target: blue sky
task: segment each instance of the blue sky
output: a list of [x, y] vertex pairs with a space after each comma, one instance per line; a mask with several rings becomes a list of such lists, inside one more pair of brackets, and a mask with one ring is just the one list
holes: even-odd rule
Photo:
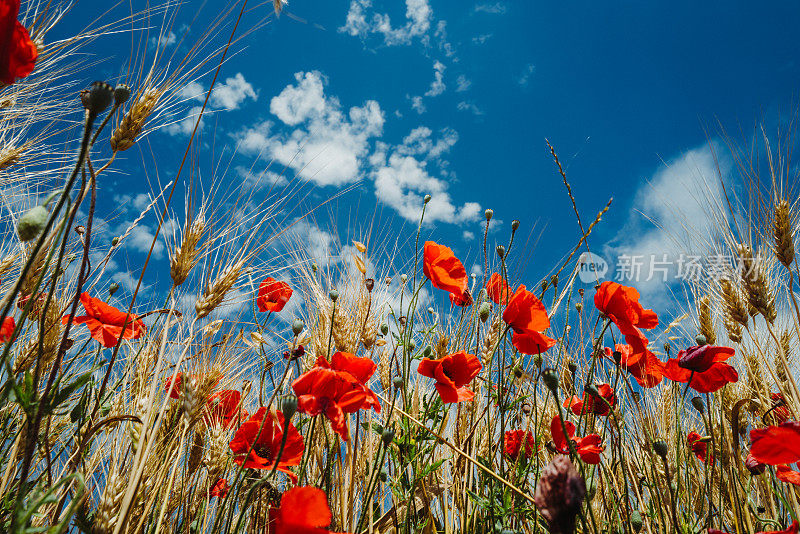
[[[411, 231], [423, 194], [433, 193], [426, 233], [453, 247], [469, 267], [477, 261], [484, 208], [492, 208], [501, 225], [494, 237], [505, 242], [511, 219], [520, 219], [522, 243], [532, 231], [536, 247], [523, 247], [527, 261], [523, 278], [532, 284], [575, 244], [579, 235], [568, 197], [543, 139], [550, 139], [564, 164], [585, 224], [614, 196], [614, 205], [590, 240], [595, 249], [607, 252], [663, 247], [634, 210], [651, 208], [659, 215], [670, 218], [658, 195], [679, 204], [702, 180], [713, 180], [714, 165], [706, 144], [720, 135], [717, 120], [737, 138], [748, 143], [757, 119], [775, 123], [794, 110], [800, 67], [796, 34], [800, 4], [785, 2], [757, 5], [747, 2], [561, 2], [398, 0], [290, 1], [283, 14], [240, 41], [237, 54], [224, 66], [212, 107], [220, 111], [204, 125], [206, 143], [213, 123], [216, 146], [239, 146], [235, 165], [247, 168], [255, 158], [273, 162], [272, 171], [288, 166], [285, 177], [307, 181], [316, 186], [308, 207], [344, 189], [351, 189], [331, 207], [341, 226], [376, 209], [386, 225]], [[150, 138], [165, 169], [176, 163], [187, 136], [180, 122]], [[184, 108], [191, 109], [210, 80], [206, 76], [184, 92]], [[192, 13], [189, 1], [164, 39], [171, 42]], [[249, 20], [270, 15], [271, 3], [255, 7]], [[119, 73], [108, 59], [103, 65]]]

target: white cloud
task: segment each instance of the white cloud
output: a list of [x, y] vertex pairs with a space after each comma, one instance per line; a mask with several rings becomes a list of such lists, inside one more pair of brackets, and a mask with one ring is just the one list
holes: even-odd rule
[[459, 75], [457, 79], [457, 83], [456, 92], [462, 92], [467, 91], [471, 87], [472, 83], [471, 81], [467, 79], [464, 75]]
[[211, 100], [212, 104], [218, 107], [228, 109], [237, 109], [242, 102], [248, 98], [253, 100], [257, 100], [257, 95], [252, 85], [246, 81], [242, 73], [238, 73], [233, 77], [229, 77], [222, 83], [216, 85], [212, 93]]
[[719, 154], [719, 144], [692, 149], [671, 160], [637, 191], [629, 219], [614, 241], [604, 249], [605, 260], [610, 261], [608, 277], [617, 276], [618, 258], [625, 256], [640, 258], [641, 269], [637, 280], [627, 281], [656, 301], [667, 296], [668, 285], [664, 283], [664, 275], [658, 271], [665, 256], [669, 264], [668, 280], [675, 280], [678, 259], [682, 255], [706, 255], [712, 248], [712, 242], [718, 238], [721, 214], [729, 213], [719, 173], [724, 178], [730, 170], [730, 162]]
[[494, 14], [503, 14], [507, 12], [507, 6], [502, 2], [497, 2], [495, 3], [485, 3], [477, 4], [474, 8], [476, 12], [480, 12]]
[[344, 26], [340, 27], [338, 31], [365, 39], [371, 34], [376, 34], [382, 36], [385, 44], [389, 46], [410, 44], [414, 38], [425, 36], [431, 26], [432, 12], [427, 0], [406, 0], [405, 25], [394, 27], [388, 14], [372, 11], [372, 0], [351, 0], [349, 9]]
[[523, 86], [527, 86], [529, 82], [535, 71], [535, 65], [528, 63], [524, 68], [517, 80], [519, 84]]
[[173, 45], [177, 42], [177, 35], [171, 31], [166, 32], [168, 33], [155, 36], [151, 37], [149, 42], [152, 48], [162, 47], [163, 48], [169, 47]]
[[432, 197], [426, 208], [425, 222], [430, 223], [436, 222], [461, 223], [476, 220], [481, 207], [475, 202], [468, 202], [459, 207], [454, 205], [447, 190], [448, 180], [432, 176], [429, 170], [429, 163], [436, 161], [457, 141], [457, 134], [452, 130], [443, 130], [438, 140], [432, 141], [430, 129], [423, 127], [414, 130], [405, 138], [403, 144], [392, 149], [382, 143], [371, 159], [373, 166], [372, 177], [375, 182], [375, 190], [378, 200], [392, 207], [406, 220], [417, 221], [420, 217], [424, 196], [429, 193]]
[[[191, 134], [194, 128], [202, 108], [201, 106], [194, 106], [186, 112], [185, 118], [180, 119], [176, 119], [172, 122], [166, 125], [163, 129], [171, 136], [182, 135], [187, 136]], [[202, 130], [204, 126], [204, 120], [202, 118], [198, 127], [198, 131]], [[204, 116], [208, 114], [208, 109], [204, 115]]]
[[460, 111], [467, 111], [472, 113], [477, 116], [483, 115], [485, 113], [473, 102], [469, 101], [462, 101], [457, 104], [457, 109]]
[[295, 73], [296, 84], [288, 86], [270, 101], [270, 110], [285, 126], [298, 126], [295, 130], [287, 134], [270, 121], [259, 123], [239, 133], [240, 149], [245, 152], [257, 153], [295, 170], [298, 176], [321, 185], [339, 186], [357, 181], [363, 176], [362, 161], [367, 155], [370, 139], [381, 134], [385, 115], [376, 101], [368, 100], [362, 106], [350, 108], [348, 112], [344, 112], [338, 99], [323, 94], [327, 80], [319, 71]]
[[445, 90], [446, 88], [444, 81], [444, 72], [446, 68], [445, 65], [438, 61], [435, 61], [433, 66], [434, 70], [434, 79], [429, 89], [424, 95], [430, 97], [441, 95]]
[[426, 107], [423, 101], [423, 96], [412, 96], [414, 97], [409, 97], [412, 103], [412, 107], [418, 114], [422, 114], [426, 111]]

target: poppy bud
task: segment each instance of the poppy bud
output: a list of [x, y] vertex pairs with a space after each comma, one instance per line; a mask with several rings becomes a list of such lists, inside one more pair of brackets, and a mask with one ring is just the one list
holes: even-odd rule
[[407, 275], [403, 274], [400, 276], [400, 280], [402, 284], [404, 284], [406, 283], [408, 278]]
[[115, 236], [111, 241], [112, 246], [116, 246], [119, 244], [120, 240], [119, 236]]
[[571, 533], [575, 531], [576, 519], [586, 494], [586, 486], [583, 478], [574, 466], [567, 455], [557, 455], [542, 471], [541, 477], [537, 485], [534, 500], [536, 506], [547, 521], [550, 532]]
[[666, 458], [668, 451], [668, 447], [666, 442], [662, 440], [658, 440], [653, 442], [653, 449], [656, 454], [663, 459], [667, 459]]
[[85, 233], [86, 229], [83, 225], [77, 225], [74, 230], [78, 235], [82, 235]]
[[118, 283], [114, 282], [109, 285], [109, 296], [112, 296], [118, 291], [119, 287], [120, 287]]
[[641, 514], [637, 509], [630, 514], [630, 522], [631, 526], [636, 533], [640, 532], [643, 526], [643, 519]]
[[698, 346], [702, 346], [707, 344], [707, 340], [705, 336], [701, 334], [699, 334], [695, 337], [696, 345]]
[[568, 369], [573, 375], [577, 370], [577, 365], [575, 362], [571, 361], [569, 362], [568, 363]]
[[542, 281], [540, 286], [542, 291], [544, 291], [547, 289], [548, 285], [547, 281]]
[[523, 403], [521, 407], [521, 411], [526, 415], [528, 415], [531, 413], [532, 409], [530, 404], [528, 403]]
[[388, 478], [388, 474], [384, 468], [379, 474], [379, 477], [382, 482], [387, 482]]
[[541, 354], [537, 354], [535, 355], [534, 356], [533, 361], [537, 368], [541, 368], [541, 367], [543, 363], [543, 358]]
[[584, 388], [584, 391], [590, 395], [594, 396], [595, 397], [599, 397], [601, 396], [599, 391], [595, 384], [586, 384]]
[[297, 336], [303, 331], [304, 327], [304, 323], [303, 321], [299, 319], [295, 319], [292, 323], [292, 331], [295, 337], [296, 336]]
[[555, 370], [551, 368], [546, 368], [542, 373], [542, 378], [543, 382], [548, 389], [555, 394], [557, 392], [559, 384], [559, 379], [558, 374]]
[[491, 305], [487, 302], [483, 302], [479, 309], [479, 319], [483, 322], [487, 321], [491, 313]]
[[398, 389], [402, 387], [404, 383], [403, 378], [400, 376], [395, 376], [393, 379], [393, 383], [394, 387]]
[[395, 431], [391, 428], [385, 428], [382, 433], [381, 438], [384, 445], [388, 447], [393, 440], [395, 435]]
[[691, 402], [693, 406], [699, 413], [703, 414], [705, 406], [704, 405], [703, 400], [700, 396], [696, 396], [691, 399]]
[[432, 350], [430, 345], [426, 345], [423, 349], [422, 353], [423, 357], [428, 358], [431, 356]]
[[748, 454], [745, 461], [745, 466], [752, 475], [758, 475], [763, 473], [766, 469], [766, 465], [760, 462], [756, 459], [750, 454]]
[[430, 202], [432, 198], [430, 194], [426, 194], [424, 198], [424, 203], [426, 204]]
[[486, 209], [485, 212], [485, 217], [487, 222], [491, 220], [493, 216], [493, 210], [489, 209]]
[[383, 323], [380, 328], [381, 334], [385, 336], [386, 335], [387, 335], [389, 331], [389, 327], [388, 324], [384, 323]]
[[280, 409], [284, 416], [287, 421], [291, 419], [296, 412], [298, 405], [298, 401], [296, 396], [290, 394], [283, 397], [281, 403]]
[[634, 402], [638, 403], [640, 400], [640, 393], [635, 391], [632, 393], [632, 397], [634, 401]]
[[117, 107], [123, 104], [130, 98], [131, 92], [130, 88], [124, 84], [118, 84], [114, 89], [114, 102]]
[[111, 103], [114, 97], [114, 89], [108, 84], [101, 81], [96, 81], [91, 84], [90, 90], [81, 93], [81, 100], [85, 108], [91, 113], [96, 115], [104, 111]]
[[615, 350], [612, 354], [612, 356], [614, 360], [617, 365], [620, 365], [622, 356], [621, 352]]
[[316, 262], [313, 262], [311, 266], [313, 274], [314, 273], [316, 273], [318, 269], [318, 266]]
[[514, 376], [517, 378], [521, 378], [523, 375], [523, 370], [518, 366], [514, 368]]
[[580, 313], [582, 310], [582, 303], [579, 302], [575, 304], [575, 307], [576, 311]]
[[516, 220], [512, 220], [511, 226], [512, 230], [512, 232], [516, 232], [520, 225], [520, 221], [515, 219]]
[[365, 280], [365, 286], [368, 292], [372, 292], [375, 283], [373, 278], [369, 278]]
[[17, 224], [17, 231], [20, 241], [25, 242], [32, 240], [39, 235], [45, 227], [49, 216], [47, 209], [42, 206], [35, 206], [22, 215]]
[[329, 293], [329, 297], [331, 301], [336, 302], [339, 296], [338, 291], [336, 290], [331, 290]]
[[504, 258], [505, 254], [505, 247], [501, 245], [498, 245], [496, 248], [496, 252], [499, 258], [502, 259]]

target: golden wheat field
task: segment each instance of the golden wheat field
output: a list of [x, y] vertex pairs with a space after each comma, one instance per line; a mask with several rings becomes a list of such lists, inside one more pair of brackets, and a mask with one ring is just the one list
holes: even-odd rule
[[[800, 342], [797, 169], [790, 155], [793, 122], [783, 129], [756, 128], [757, 151], [730, 143], [740, 182], [721, 202], [708, 201], [715, 235], [701, 246], [719, 258], [714, 276], [686, 279], [673, 309], [662, 310], [632, 283], [597, 277], [584, 284], [592, 234], [605, 223], [613, 204], [601, 201], [600, 212], [582, 213], [558, 147], [545, 143], [554, 181], [575, 209], [558, 223], [578, 228], [557, 264], [524, 269], [529, 253], [519, 220], [500, 221], [491, 208], [476, 212], [482, 234], [469, 240], [473, 250], [460, 252], [428, 222], [444, 193], [433, 189], [413, 206], [416, 219], [397, 234], [375, 216], [327, 246], [328, 261], [291, 232], [319, 210], [343, 206], [272, 164], [270, 187], [254, 188], [220, 160], [209, 177], [197, 169], [209, 146], [231, 142], [202, 128], [224, 113], [214, 86], [234, 79], [226, 69], [233, 55], [247, 58], [289, 53], [263, 36], [264, 49], [240, 47], [240, 39], [288, 19], [286, 2], [231, 2], [189, 33], [176, 22], [195, 2], [108, 4], [110, 14], [65, 24], [84, 8], [80, 2], [0, 0], [0, 178], [3, 236], [0, 258], [0, 531], [11, 533], [420, 533], [797, 534], [800, 515], [800, 396], [797, 353]], [[112, 179], [135, 185], [143, 196], [131, 221], [113, 226], [120, 209]], [[153, 164], [150, 140], [171, 128], [181, 132], [182, 151]], [[129, 48], [125, 65], [104, 59], [99, 42], [112, 35]], [[119, 282], [120, 264], [131, 259], [126, 280]], [[135, 240], [142, 256], [127, 256], [127, 246]]]

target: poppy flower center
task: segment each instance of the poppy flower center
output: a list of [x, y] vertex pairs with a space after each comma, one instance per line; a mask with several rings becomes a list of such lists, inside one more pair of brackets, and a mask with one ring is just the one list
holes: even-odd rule
[[266, 444], [255, 444], [254, 451], [259, 457], [271, 462], [272, 452], [270, 446]]

